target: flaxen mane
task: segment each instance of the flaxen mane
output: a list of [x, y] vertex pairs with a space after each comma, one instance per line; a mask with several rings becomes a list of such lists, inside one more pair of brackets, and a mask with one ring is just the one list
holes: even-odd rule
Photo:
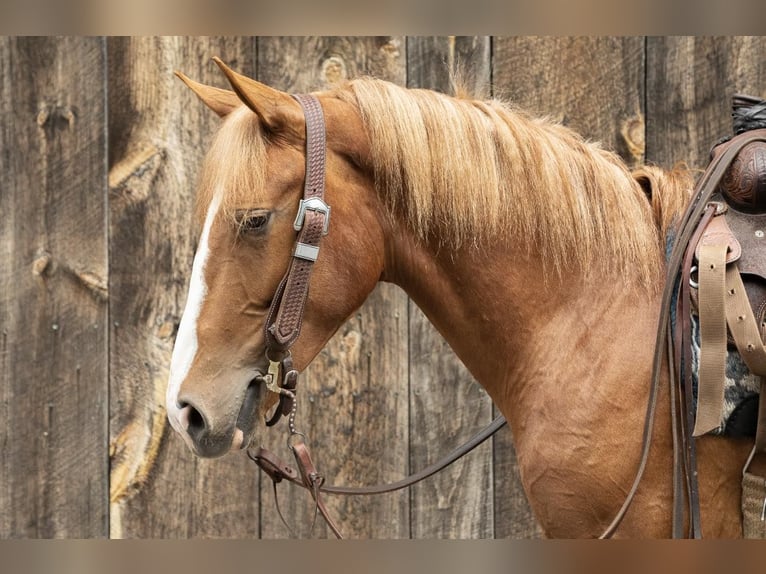
[[[511, 247], [537, 249], [543, 266], [564, 275], [573, 267], [625, 273], [653, 284], [662, 268], [664, 237], [673, 219], [686, 202], [692, 181], [685, 171], [666, 172], [649, 166], [631, 174], [619, 157], [582, 138], [570, 129], [543, 119], [535, 119], [497, 100], [481, 101], [451, 97], [431, 91], [406, 89], [378, 79], [356, 79], [334, 90], [333, 95], [358, 107], [370, 140], [376, 184], [393, 213], [404, 220], [419, 237], [440, 237], [449, 247], [480, 245], [487, 240], [506, 240]], [[203, 172], [199, 205], [203, 211], [217, 185], [226, 190], [225, 207], [247, 206], [264, 183], [265, 142], [256, 117], [244, 106], [226, 119], [209, 153]]]
[[542, 261], [561, 274], [574, 267], [608, 269], [654, 279], [661, 265], [664, 234], [674, 214], [685, 203], [689, 184], [680, 171], [672, 174], [650, 167], [639, 174], [650, 186], [652, 204], [648, 203], [645, 191], [616, 155], [586, 141], [569, 129], [543, 119], [534, 119], [499, 101], [480, 101], [456, 98], [425, 90], [409, 90], [376, 79], [359, 79], [338, 92], [340, 97], [357, 104], [370, 137], [376, 178], [392, 209], [399, 211], [420, 236], [425, 237], [434, 231], [454, 246], [505, 236], [518, 242], [522, 238], [541, 252]]

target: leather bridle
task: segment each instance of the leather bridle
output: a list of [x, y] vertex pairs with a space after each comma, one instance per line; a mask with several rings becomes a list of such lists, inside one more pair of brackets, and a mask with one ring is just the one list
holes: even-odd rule
[[[300, 334], [308, 293], [311, 274], [319, 253], [321, 240], [329, 231], [331, 208], [324, 202], [326, 159], [326, 134], [322, 107], [314, 95], [292, 95], [302, 107], [306, 122], [306, 170], [303, 197], [300, 201], [294, 227], [298, 234], [289, 266], [275, 293], [265, 324], [265, 337], [266, 357], [269, 363], [267, 373], [256, 376], [271, 392], [279, 393], [279, 401], [273, 414], [265, 423], [271, 427], [284, 416], [288, 417], [289, 434], [287, 443], [295, 458], [297, 470], [287, 465], [272, 452], [262, 447], [253, 452], [248, 450], [248, 456], [272, 479], [276, 499], [276, 485], [284, 479], [306, 488], [314, 499], [316, 511], [321, 514], [336, 537], [342, 538], [339, 528], [330, 517], [322, 497], [323, 493], [350, 495], [368, 495], [390, 492], [408, 487], [436, 473], [472, 450], [495, 433], [506, 424], [505, 417], [499, 416], [486, 427], [441, 459], [420, 471], [394, 483], [364, 487], [341, 487], [326, 485], [322, 474], [318, 472], [311, 458], [304, 434], [296, 430], [295, 419], [297, 410], [296, 393], [299, 372], [293, 368], [290, 350]], [[278, 503], [277, 509], [284, 522]]]

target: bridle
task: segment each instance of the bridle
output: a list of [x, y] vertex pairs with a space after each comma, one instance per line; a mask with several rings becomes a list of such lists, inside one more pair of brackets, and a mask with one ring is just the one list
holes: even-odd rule
[[[284, 479], [308, 489], [315, 503], [315, 514], [320, 513], [337, 538], [342, 538], [340, 530], [330, 516], [322, 498], [323, 493], [350, 495], [368, 495], [386, 493], [406, 488], [436, 473], [472, 450], [495, 433], [506, 424], [505, 417], [499, 416], [486, 427], [441, 459], [418, 472], [394, 483], [364, 487], [341, 487], [326, 485], [322, 474], [318, 472], [311, 458], [305, 435], [296, 429], [295, 420], [297, 410], [296, 393], [299, 374], [293, 367], [290, 350], [300, 334], [306, 305], [311, 274], [319, 253], [321, 240], [329, 231], [331, 208], [324, 202], [326, 160], [326, 135], [323, 112], [318, 99], [310, 94], [293, 95], [303, 109], [306, 126], [306, 170], [303, 197], [300, 201], [294, 227], [298, 234], [289, 266], [274, 295], [265, 325], [265, 353], [269, 364], [267, 372], [256, 377], [270, 391], [279, 394], [279, 401], [273, 414], [265, 423], [272, 427], [285, 415], [288, 419], [288, 447], [294, 455], [297, 469], [286, 464], [274, 453], [262, 447], [254, 451], [248, 451], [248, 456], [271, 478], [277, 500], [276, 485]], [[277, 511], [285, 523], [277, 502]]]

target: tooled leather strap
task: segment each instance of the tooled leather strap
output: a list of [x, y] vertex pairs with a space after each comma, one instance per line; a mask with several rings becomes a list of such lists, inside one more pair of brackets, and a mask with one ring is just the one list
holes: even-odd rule
[[266, 323], [266, 348], [281, 352], [288, 350], [299, 336], [308, 293], [311, 271], [318, 255], [321, 238], [328, 230], [330, 210], [323, 200], [325, 184], [326, 140], [324, 119], [321, 106], [316, 96], [305, 94], [292, 96], [299, 102], [304, 112], [306, 127], [306, 169], [304, 191], [294, 226], [299, 233], [289, 267], [276, 292]]

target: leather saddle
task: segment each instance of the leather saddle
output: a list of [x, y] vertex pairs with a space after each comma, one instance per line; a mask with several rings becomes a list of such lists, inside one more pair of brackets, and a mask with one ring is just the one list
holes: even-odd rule
[[[724, 203], [727, 207], [724, 217], [729, 230], [740, 247], [741, 253], [738, 260], [739, 269], [755, 316], [763, 339], [766, 334], [766, 142], [753, 142], [743, 148], [729, 167], [719, 187], [719, 192], [713, 199]], [[712, 152], [713, 158], [723, 153], [733, 140], [729, 140], [716, 146]]]
[[[756, 141], [744, 146], [731, 163], [714, 195], [711, 200], [721, 204], [722, 214], [714, 218], [714, 224], [708, 232], [726, 234], [729, 245], [728, 261], [736, 260], [741, 278], [762, 339], [766, 339], [766, 142]], [[766, 101], [749, 96], [737, 95], [733, 99], [734, 136], [717, 143], [711, 151], [711, 159], [715, 159], [726, 151], [741, 133], [751, 133], [755, 130], [766, 133]], [[731, 414], [726, 424], [725, 434], [732, 436], [755, 436], [758, 413], [758, 396], [750, 396], [739, 404]], [[736, 353], [737, 348], [731, 332], [727, 332], [728, 351]], [[693, 306], [697, 306], [697, 291], [692, 289]]]

